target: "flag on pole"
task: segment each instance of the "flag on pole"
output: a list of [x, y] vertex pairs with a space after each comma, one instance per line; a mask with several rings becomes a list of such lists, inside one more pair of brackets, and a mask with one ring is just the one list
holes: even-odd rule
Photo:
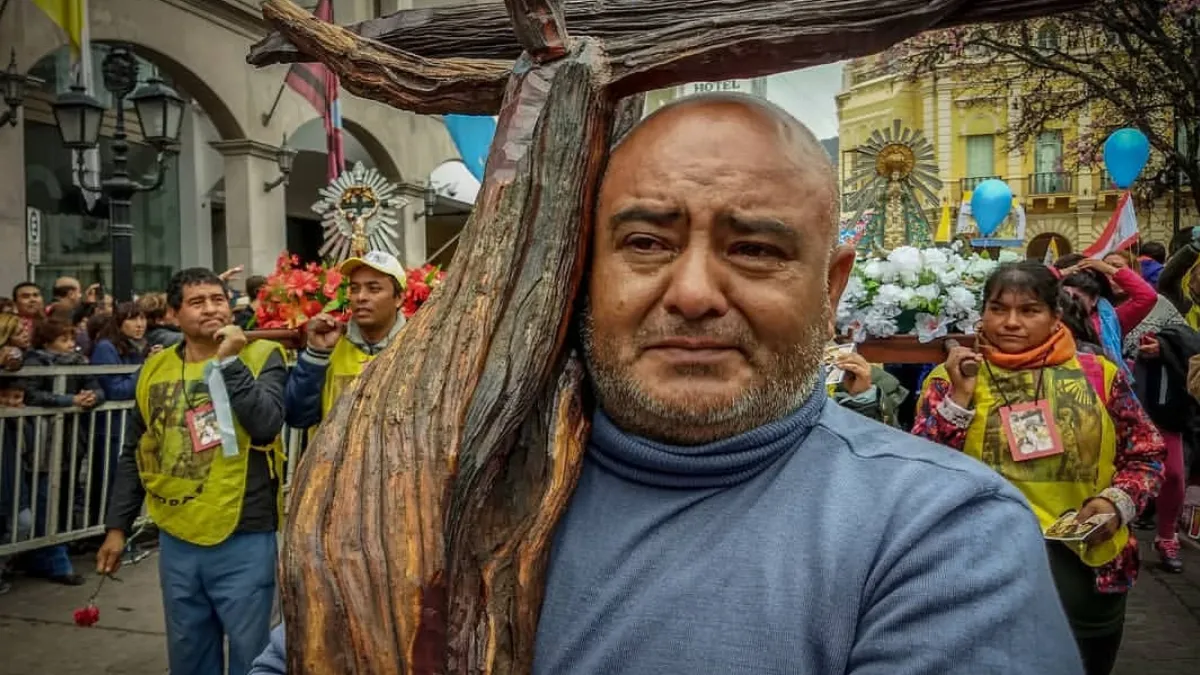
[[86, 17], [85, 0], [33, 0], [35, 5], [48, 15], [54, 23], [60, 27], [66, 34], [70, 44], [72, 55], [77, 58], [84, 52], [83, 48], [84, 40], [83, 33], [86, 26]]
[[[90, 41], [90, 21], [87, 0], [77, 0], [82, 18], [80, 37], [80, 50], [77, 58], [72, 65], [72, 79], [81, 85], [89, 96], [96, 96], [94, 77], [93, 57]], [[99, 147], [75, 152], [75, 160], [83, 167], [80, 173], [73, 173], [74, 183], [80, 190], [88, 210], [93, 209], [101, 194], [88, 190], [85, 186], [98, 187], [101, 179], [101, 164]]]
[[935, 238], [935, 243], [946, 243], [950, 242], [952, 238], [951, 217], [951, 210], [948, 202], [943, 202], [940, 219]]
[[[47, 14], [65, 33], [69, 41], [71, 62], [68, 81], [64, 83], [63, 90], [77, 84], [89, 95], [95, 96], [93, 68], [87, 0], [34, 0], [35, 4]], [[100, 194], [86, 190], [85, 185], [97, 186], [100, 174], [100, 163], [99, 150], [95, 148], [90, 150], [72, 152], [71, 174], [73, 184], [79, 188], [88, 209], [93, 209]]]
[[343, 139], [343, 131], [340, 101], [338, 94], [339, 84], [338, 77], [331, 71], [326, 68], [326, 99], [328, 103], [328, 108], [324, 118], [327, 141], [327, 179], [331, 181], [337, 178], [342, 172], [345, 165]]
[[[341, 174], [344, 165], [344, 151], [342, 139], [342, 119], [338, 94], [339, 84], [337, 76], [322, 64], [316, 63], [296, 63], [291, 66], [285, 78], [285, 85], [289, 86], [307, 100], [322, 117], [327, 141], [327, 179], [331, 181]], [[319, 19], [331, 23], [333, 19], [333, 11], [332, 0], [320, 0], [314, 11], [314, 16]]]
[[1114, 212], [1103, 231], [1093, 245], [1084, 250], [1083, 254], [1089, 257], [1101, 258], [1111, 252], [1125, 249], [1132, 245], [1137, 239], [1139, 233], [1136, 216], [1130, 193], [1126, 191], [1122, 195]]
[[1051, 238], [1047, 246], [1043, 261], [1046, 266], [1051, 267], [1060, 256], [1056, 238], [1052, 237]]

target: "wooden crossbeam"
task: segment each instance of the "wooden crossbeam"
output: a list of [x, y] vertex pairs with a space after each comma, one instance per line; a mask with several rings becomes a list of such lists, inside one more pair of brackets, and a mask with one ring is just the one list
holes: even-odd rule
[[[699, 80], [720, 80], [764, 75], [875, 53], [924, 30], [983, 20], [1011, 20], [1077, 9], [1091, 0], [743, 0], [574, 0], [538, 20], [540, 26], [568, 24], [574, 35], [596, 38], [608, 57], [607, 86], [614, 95], [621, 96]], [[504, 71], [521, 52], [506, 7], [496, 4], [404, 11], [347, 28], [326, 24], [284, 0], [267, 0], [264, 16], [281, 31], [255, 46], [248, 60], [258, 66], [302, 58], [301, 54], [325, 63], [338, 74], [343, 85], [354, 94], [420, 113], [493, 114], [499, 107], [505, 84]], [[527, 52], [539, 59], [564, 53], [562, 41]]]
[[[514, 35], [503, 4], [497, 2], [400, 11], [389, 15], [348, 25], [346, 29], [358, 35], [425, 58], [463, 58], [514, 61], [522, 50]], [[699, 29], [749, 9], [783, 5], [799, 21], [822, 20], [831, 5], [857, 5], [871, 7], [894, 7], [894, 3], [817, 1], [813, 2], [779, 2], [775, 0], [752, 0], [745, 2], [696, 2], [688, 0], [567, 0], [563, 5], [563, 16], [574, 34], [590, 36], [605, 42], [615, 39], [639, 38], [650, 27], [660, 27], [685, 21]], [[972, 23], [1017, 20], [1070, 11], [1093, 4], [1092, 0], [995, 0], [987, 2], [962, 2], [957, 10], [939, 14], [936, 22], [928, 28], [943, 28]], [[314, 55], [297, 48], [284, 33], [274, 32], [253, 46], [247, 61], [256, 66], [319, 60]], [[946, 3], [914, 2], [905, 4], [912, 8]]]

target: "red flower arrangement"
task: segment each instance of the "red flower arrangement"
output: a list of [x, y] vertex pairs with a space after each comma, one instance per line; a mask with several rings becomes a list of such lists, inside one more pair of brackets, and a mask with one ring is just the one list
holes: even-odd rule
[[402, 311], [406, 319], [411, 317], [429, 297], [433, 289], [440, 285], [446, 274], [437, 266], [428, 264], [418, 268], [410, 269], [406, 274], [406, 283], [404, 291], [404, 299]]
[[284, 251], [277, 260], [276, 268], [259, 292], [257, 299], [260, 303], [255, 316], [254, 327], [261, 329], [297, 329], [318, 314], [327, 313], [342, 321], [348, 319], [348, 281], [337, 269], [313, 263], [301, 266], [299, 258]]

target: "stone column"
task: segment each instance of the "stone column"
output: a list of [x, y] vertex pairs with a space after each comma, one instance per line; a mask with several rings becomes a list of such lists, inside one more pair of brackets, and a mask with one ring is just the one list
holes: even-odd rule
[[210, 151], [205, 142], [198, 118], [201, 114], [193, 106], [187, 106], [181, 128], [181, 150], [177, 160], [179, 176], [180, 214], [180, 259], [182, 268], [197, 266], [211, 268], [213, 264], [211, 213], [206, 192], [212, 185], [208, 183], [202, 155]]
[[428, 253], [426, 243], [426, 220], [423, 216], [425, 207], [423, 193], [424, 185], [413, 183], [402, 183], [399, 191], [409, 203], [402, 211], [399, 218], [402, 229], [401, 241], [399, 243], [401, 264], [407, 269], [418, 267], [423, 264]]
[[23, 123], [15, 127], [7, 126], [0, 127], [0, 175], [4, 176], [4, 180], [0, 180], [0, 241], [5, 242], [0, 248], [0, 295], [7, 297], [15, 284], [26, 279], [28, 272], [26, 253], [26, 189]]
[[947, 185], [947, 193], [952, 199], [956, 192], [950, 183], [955, 175], [953, 171], [953, 142], [951, 118], [951, 98], [952, 82], [935, 82], [934, 89], [937, 99], [937, 112], [936, 135], [935, 139], [931, 138], [935, 143], [940, 177]]
[[[1076, 194], [1082, 196], [1095, 195], [1100, 187], [1102, 166], [1085, 168], [1078, 168], [1076, 174], [1077, 181]], [[1083, 106], [1079, 112], [1077, 128], [1077, 133], [1082, 136], [1091, 132], [1091, 108], [1089, 104]]]
[[[1020, 92], [1014, 88], [1010, 88], [1006, 104], [1008, 119], [1007, 126], [1009, 130], [1006, 140], [1006, 146], [1015, 146], [1007, 152], [1006, 181], [1012, 190], [1015, 196], [1020, 197], [1033, 193], [1034, 186], [1025, 184], [1024, 177], [1022, 173], [1025, 156], [1023, 146], [1017, 142], [1015, 130], [1023, 113], [1020, 101]], [[1035, 165], [1034, 171], [1038, 170]]]
[[1075, 251], [1080, 252], [1095, 241], [1097, 232], [1094, 223], [1094, 217], [1097, 199], [1093, 197], [1081, 197], [1077, 200], [1075, 225], [1074, 232], [1060, 232], [1065, 236], [1069, 238]]
[[273, 180], [280, 174], [276, 160], [277, 147], [247, 139], [214, 142], [210, 145], [224, 156], [225, 205], [227, 257], [229, 266], [245, 265], [244, 277], [269, 274], [274, 268], [277, 257], [286, 247], [286, 215], [285, 188], [281, 185], [269, 192], [264, 191], [264, 184]]

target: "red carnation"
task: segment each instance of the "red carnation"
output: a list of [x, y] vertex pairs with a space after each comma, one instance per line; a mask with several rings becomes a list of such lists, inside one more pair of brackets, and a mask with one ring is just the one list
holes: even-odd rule
[[93, 604], [88, 604], [87, 606], [74, 610], [74, 622], [77, 626], [86, 627], [90, 627], [99, 621], [100, 613], [98, 607]]

